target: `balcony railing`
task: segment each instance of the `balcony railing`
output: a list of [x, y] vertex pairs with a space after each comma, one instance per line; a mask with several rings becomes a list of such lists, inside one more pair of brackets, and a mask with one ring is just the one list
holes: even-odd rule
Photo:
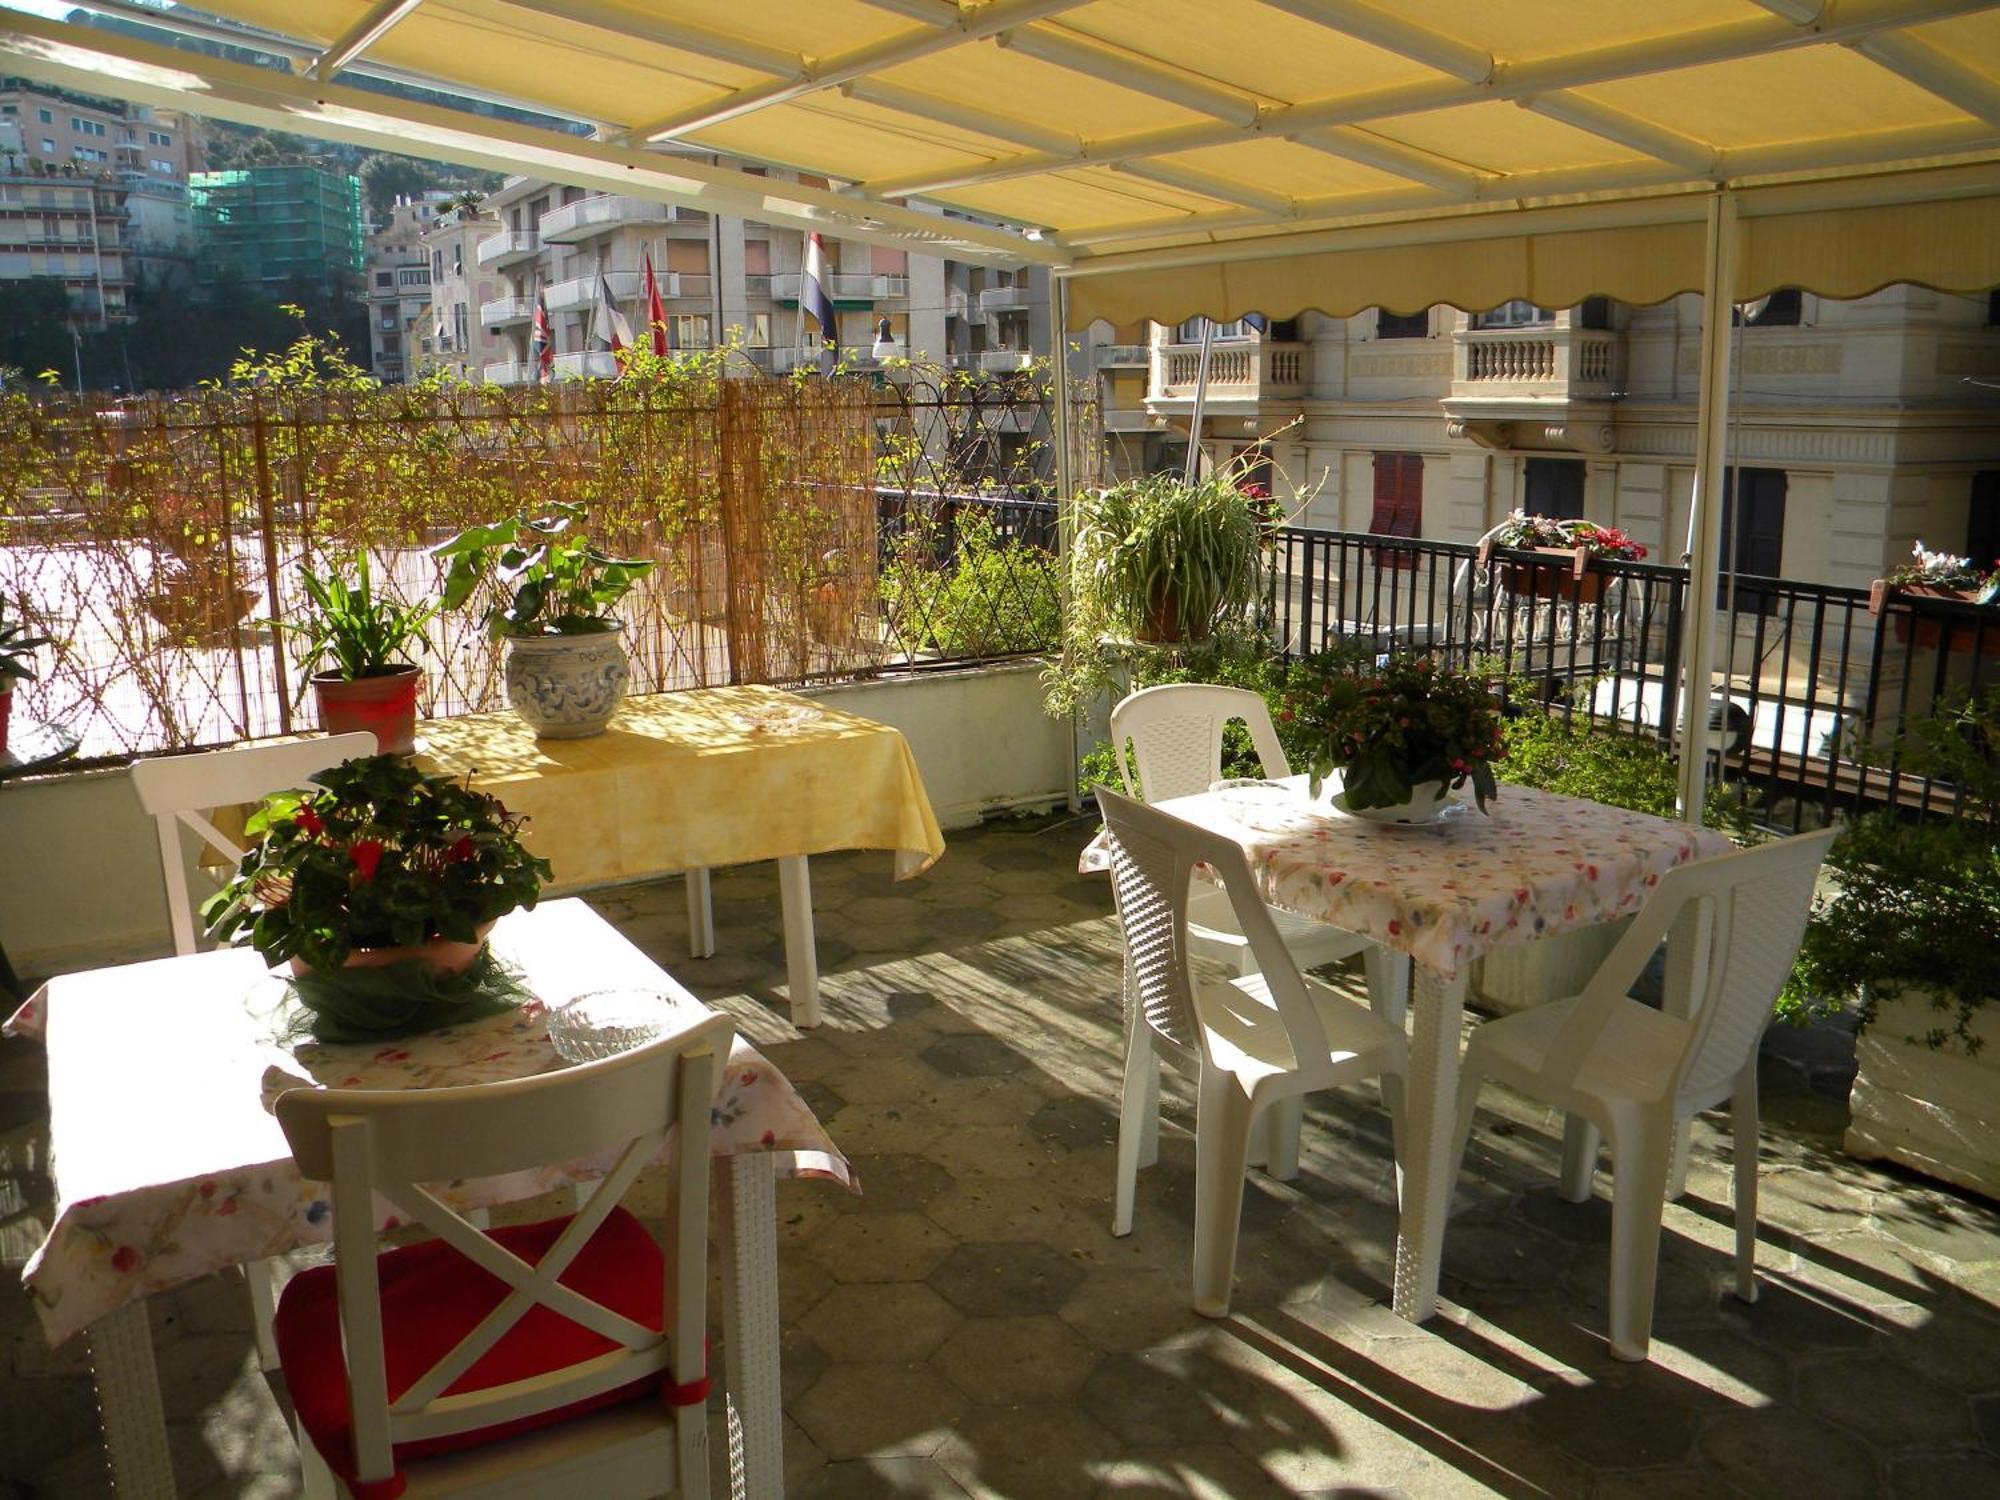
[[1561, 327], [1526, 327], [1507, 329], [1468, 329], [1455, 334], [1451, 399], [1606, 399], [1616, 394], [1620, 384], [1621, 341], [1615, 332]]
[[978, 295], [979, 308], [988, 315], [997, 312], [1027, 309], [1031, 304], [1030, 289], [1022, 284], [985, 288]]
[[1147, 368], [1150, 363], [1151, 348], [1143, 344], [1104, 344], [1095, 347], [1095, 364], [1097, 368]]
[[[584, 276], [574, 277], [549, 285], [544, 293], [550, 314], [587, 309], [595, 305], [598, 294], [599, 272]], [[622, 310], [639, 298], [642, 292], [642, 274], [633, 270], [602, 273], [612, 298]]]
[[519, 385], [532, 383], [533, 373], [531, 365], [526, 361], [509, 359], [485, 364], [482, 372], [485, 383], [503, 385]]
[[615, 379], [620, 373], [615, 356], [608, 351], [582, 351], [556, 355], [554, 363], [554, 373], [557, 378], [571, 379], [578, 378]]
[[[1218, 344], [1211, 348], [1208, 376], [1208, 396], [1211, 401], [1241, 402], [1302, 396], [1308, 387], [1309, 351], [1306, 345], [1259, 342]], [[1162, 350], [1157, 384], [1148, 399], [1159, 401], [1192, 401], [1200, 375], [1200, 345], [1175, 343]]]
[[476, 248], [476, 261], [482, 269], [499, 269], [531, 259], [540, 252], [540, 236], [532, 231], [505, 231], [480, 239]]
[[[908, 297], [908, 276], [899, 274], [847, 273], [836, 272], [829, 275], [828, 295], [836, 299], [851, 301], [870, 301]], [[798, 300], [801, 274], [794, 272], [776, 274], [769, 277], [768, 295], [777, 301], [794, 302]], [[761, 279], [752, 277], [745, 280], [754, 283]], [[750, 295], [760, 295], [753, 287]]]
[[587, 197], [543, 213], [538, 230], [544, 244], [570, 244], [615, 231], [628, 225], [656, 225], [674, 222], [678, 213], [674, 206], [623, 194], [600, 194]]
[[523, 296], [492, 299], [481, 304], [480, 315], [482, 325], [491, 328], [497, 328], [531, 322], [534, 314], [534, 302], [532, 298]]

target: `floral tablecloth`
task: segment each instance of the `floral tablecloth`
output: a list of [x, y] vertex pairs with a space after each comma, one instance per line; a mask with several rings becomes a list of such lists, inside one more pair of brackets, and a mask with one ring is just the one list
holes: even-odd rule
[[[50, 1341], [59, 1342], [125, 1303], [215, 1271], [332, 1238], [328, 1186], [300, 1177], [269, 1104], [285, 1088], [312, 1085], [377, 1088], [434, 1087], [532, 1076], [564, 1065], [547, 1039], [546, 1010], [588, 990], [635, 984], [669, 993], [697, 1014], [706, 1010], [582, 902], [572, 899], [505, 918], [492, 935], [496, 953], [523, 971], [537, 1000], [497, 1017], [380, 1046], [285, 1045], [273, 1039], [272, 1017], [283, 988], [252, 950], [232, 950], [71, 975], [50, 981], [5, 1022], [6, 1033], [41, 1039], [49, 1051], [52, 1156], [58, 1196], [55, 1224], [23, 1274]], [[847, 1162], [786, 1078], [739, 1035], [713, 1106], [710, 1150], [719, 1157], [752, 1150], [789, 1153], [788, 1170], [855, 1185]], [[558, 1164], [514, 1176], [433, 1187], [459, 1210], [514, 1201], [603, 1174], [608, 1161]]]
[[[1401, 827], [1310, 809], [1300, 776], [1294, 806], [1275, 815], [1232, 807], [1221, 793], [1208, 793], [1161, 802], [1161, 809], [1231, 837], [1244, 847], [1265, 899], [1277, 907], [1374, 940], [1449, 978], [1489, 950], [1620, 918], [1637, 910], [1664, 873], [1681, 864], [1730, 849], [1721, 833], [1581, 799], [1505, 784], [1485, 815], [1466, 805], [1431, 827]], [[1083, 852], [1084, 870], [1104, 869], [1109, 861], [1100, 837]]]

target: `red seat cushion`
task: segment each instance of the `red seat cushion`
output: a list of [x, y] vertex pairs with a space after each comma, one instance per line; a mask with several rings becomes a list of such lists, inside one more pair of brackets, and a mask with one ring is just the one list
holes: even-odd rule
[[[388, 1395], [392, 1404], [505, 1298], [508, 1285], [439, 1240], [389, 1250], [377, 1258]], [[340, 1333], [335, 1268], [326, 1265], [303, 1272], [286, 1285], [275, 1314], [274, 1329], [284, 1375], [302, 1426], [330, 1467], [361, 1500], [393, 1500], [405, 1487], [401, 1474], [370, 1485], [355, 1481], [351, 1409]], [[643, 1224], [618, 1207], [562, 1273], [560, 1283], [654, 1330], [661, 1328], [665, 1267], [661, 1250]], [[621, 1346], [538, 1303], [445, 1392], [454, 1395], [491, 1388], [583, 1363]], [[657, 1390], [663, 1377], [654, 1374], [630, 1385], [544, 1413], [472, 1431], [396, 1445], [397, 1461], [475, 1446]], [[525, 1262], [537, 1265], [572, 1220], [566, 1217], [490, 1231], [490, 1237]]]

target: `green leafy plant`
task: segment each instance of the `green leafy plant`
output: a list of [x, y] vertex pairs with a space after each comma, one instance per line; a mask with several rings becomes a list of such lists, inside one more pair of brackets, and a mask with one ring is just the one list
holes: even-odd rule
[[1986, 567], [1967, 557], [1929, 550], [1919, 540], [1913, 545], [1912, 560], [1899, 566], [1885, 577], [1887, 584], [1899, 587], [1925, 587], [1968, 594], [1979, 604], [1990, 604], [2000, 600], [2000, 559]]
[[1080, 496], [1076, 507], [1072, 581], [1077, 593], [1093, 595], [1116, 625], [1145, 638], [1168, 641], [1205, 639], [1225, 615], [1245, 611], [1258, 600], [1266, 514], [1258, 499], [1238, 486], [1235, 474], [1225, 471], [1190, 485], [1171, 475], [1150, 475]]
[[1454, 788], [1470, 781], [1481, 810], [1497, 793], [1493, 764], [1507, 753], [1499, 706], [1483, 677], [1455, 672], [1427, 658], [1402, 656], [1378, 668], [1359, 668], [1345, 656], [1308, 663], [1307, 681], [1288, 692], [1278, 718], [1285, 724], [1306, 724], [1312, 730], [1309, 762], [1314, 793], [1332, 770], [1342, 770], [1346, 805], [1356, 809], [1391, 807], [1408, 802], [1417, 786], [1438, 781]]
[[[1865, 1026], [1882, 1000], [1906, 994], [1925, 994], [1938, 1020], [1923, 1039], [1936, 1048], [1955, 1040], [1967, 1052], [1977, 1051], [1980, 1039], [1970, 1028], [1980, 1007], [2000, 998], [2000, 967], [1993, 960], [1994, 935], [2000, 932], [2000, 745], [2000, 687], [1979, 696], [1951, 699], [1910, 724], [1887, 751], [1906, 771], [1932, 777], [1956, 789], [1961, 799], [1951, 815], [1912, 824], [1894, 810], [1873, 810], [1854, 820], [1835, 843], [1827, 860], [1834, 890], [1815, 907], [1780, 1013], [1798, 1021], [1852, 1006]], [[1880, 762], [1883, 752], [1862, 758]]]
[[934, 563], [940, 525], [928, 519], [913, 523], [900, 538], [879, 587], [892, 630], [907, 646], [934, 649], [949, 657], [984, 657], [1047, 650], [1056, 645], [1061, 629], [1061, 607], [1054, 559], [1040, 547], [1001, 537], [991, 516], [968, 508], [957, 517], [955, 542], [949, 562]]
[[442, 598], [444, 608], [457, 609], [469, 599], [482, 580], [491, 575], [512, 596], [489, 607], [484, 620], [490, 637], [605, 633], [618, 627], [614, 607], [654, 566], [653, 560], [617, 557], [597, 547], [583, 534], [588, 517], [582, 505], [559, 501], [544, 515], [532, 516], [524, 512], [496, 523], [473, 526], [432, 549], [432, 555], [450, 562]]
[[254, 841], [233, 878], [201, 908], [210, 938], [225, 941], [247, 931], [251, 944], [272, 965], [298, 957], [316, 970], [335, 971], [357, 950], [421, 944], [433, 938], [474, 942], [480, 927], [517, 908], [532, 908], [551, 870], [547, 860], [529, 854], [518, 837], [521, 824], [497, 799], [443, 775], [425, 774], [398, 756], [355, 759], [316, 774], [312, 791], [280, 793], [264, 799], [245, 826]]
[[33, 653], [41, 647], [53, 644], [52, 637], [26, 634], [26, 620], [8, 621], [5, 595], [0, 595], [0, 692], [11, 692], [17, 682], [39, 680], [33, 664]]
[[366, 549], [359, 549], [355, 557], [353, 583], [337, 565], [318, 575], [302, 564], [298, 576], [311, 607], [305, 619], [283, 621], [284, 628], [306, 641], [300, 666], [309, 674], [322, 660], [331, 660], [331, 670], [347, 681], [384, 676], [410, 664], [402, 657], [412, 647], [430, 649], [423, 629], [439, 608], [434, 600], [408, 606], [374, 591]]
[[[1580, 713], [1573, 716], [1537, 705], [1516, 710], [1505, 721], [1506, 755], [1495, 767], [1498, 779], [1670, 819], [1678, 816], [1679, 773], [1676, 761], [1657, 736], [1595, 724]], [[1753, 841], [1751, 793], [1739, 785], [1712, 784], [1707, 792], [1705, 822], [1722, 829], [1739, 845]]]

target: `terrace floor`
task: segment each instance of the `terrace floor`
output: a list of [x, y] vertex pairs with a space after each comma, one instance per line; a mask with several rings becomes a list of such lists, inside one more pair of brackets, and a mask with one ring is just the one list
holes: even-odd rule
[[[828, 1021], [805, 1039], [786, 1024], [772, 867], [717, 872], [718, 958], [689, 962], [679, 882], [621, 888], [594, 902], [694, 990], [731, 1011], [800, 1088], [859, 1168], [864, 1196], [812, 1181], [780, 1185], [788, 1490], [797, 1497], [1254, 1497], [1270, 1495], [1954, 1496], [2000, 1492], [2000, 1209], [1837, 1154], [1844, 1105], [1807, 1084], [1808, 1070], [1767, 1049], [1760, 1301], [1746, 1306], [1730, 1296], [1726, 1134], [1702, 1123], [1687, 1196], [1668, 1210], [1652, 1363], [1615, 1364], [1603, 1341], [1609, 1203], [1565, 1204], [1553, 1192], [1559, 1122], [1537, 1107], [1492, 1093], [1476, 1128], [1446, 1253], [1444, 1312], [1419, 1329], [1386, 1311], [1393, 1217], [1385, 1119], [1370, 1089], [1321, 1096], [1309, 1112], [1304, 1174], [1291, 1185], [1251, 1177], [1233, 1316], [1209, 1323], [1187, 1307], [1193, 1188], [1190, 1096], [1170, 1079], [1160, 1165], [1141, 1175], [1136, 1234], [1109, 1236], [1117, 1046], [1116, 936], [1106, 884], [1074, 874], [1087, 825], [1048, 819], [962, 832], [932, 875], [892, 886], [884, 855], [814, 861]], [[242, 1289], [218, 1279], [154, 1299], [154, 1328], [184, 1495], [290, 1496], [298, 1486], [284, 1420], [253, 1364]], [[107, 1491], [81, 1347], [49, 1351], [17, 1286], [0, 1293], [0, 1496], [86, 1500]], [[15, 1266], [41, 1236], [47, 1106], [37, 1049], [0, 1042], [0, 1252]]]

